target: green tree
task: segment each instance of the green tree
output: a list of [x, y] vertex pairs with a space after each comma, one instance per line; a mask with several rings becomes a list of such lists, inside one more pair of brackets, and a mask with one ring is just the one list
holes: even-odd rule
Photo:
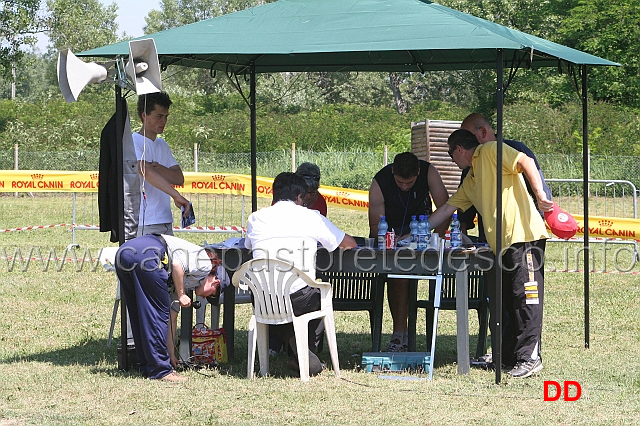
[[115, 3], [104, 7], [99, 0], [47, 0], [47, 7], [50, 13], [48, 25], [49, 37], [55, 51], [69, 48], [76, 52], [82, 51], [114, 43], [117, 41], [117, 33], [118, 25], [116, 21], [118, 8]]
[[640, 107], [640, 24], [640, 0], [581, 0], [569, 13], [559, 29], [559, 34], [565, 45], [620, 63], [622, 67], [594, 67], [589, 70], [589, 90], [594, 99], [617, 102], [636, 108]]
[[[99, 0], [47, 0], [47, 8], [49, 13], [48, 24], [48, 33], [51, 45], [49, 53], [53, 59], [50, 63], [47, 72], [47, 79], [53, 85], [57, 86], [56, 69], [56, 60], [58, 51], [68, 48], [77, 53], [86, 50], [118, 42], [117, 32], [118, 26], [116, 22], [118, 8], [115, 3], [104, 7]], [[104, 84], [100, 85], [91, 85], [83, 90], [83, 97], [90, 93], [105, 93], [113, 89], [109, 85]]]
[[42, 20], [38, 14], [40, 2], [39, 0], [1, 0], [0, 5], [0, 76], [14, 81], [16, 71], [24, 57], [23, 46], [33, 46], [36, 42], [35, 34], [41, 31]]
[[[26, 52], [21, 66], [17, 67], [16, 72], [16, 98], [26, 101], [35, 102], [55, 96], [59, 96], [59, 91], [57, 82], [51, 80], [51, 77], [48, 72], [49, 68], [53, 68], [51, 61], [46, 55], [41, 55], [31, 52]], [[0, 98], [11, 99], [11, 81], [0, 77]]]
[[553, 39], [562, 20], [567, 14], [569, 9], [577, 4], [579, 0], [440, 0], [439, 3], [451, 8], [467, 13], [480, 18], [543, 38]]
[[[206, 0], [160, 0], [160, 10], [152, 9], [145, 18], [146, 25], [143, 29], [145, 34], [151, 34], [202, 20], [211, 18], [269, 2], [257, 0], [230, 0], [226, 1]], [[226, 82], [224, 76], [213, 77], [208, 70], [198, 69], [189, 69], [179, 66], [170, 66], [163, 77], [163, 82], [171, 93], [176, 93], [196, 95], [217, 93], [223, 95], [229, 95], [233, 90]]]
[[211, 18], [271, 2], [275, 0], [228, 0], [224, 1], [210, 0], [161, 0], [160, 5], [160, 10], [151, 10], [145, 19], [147, 24], [144, 28], [145, 34], [149, 34]]
[[[580, 0], [439, 0], [443, 5], [486, 20], [553, 41], [562, 42], [558, 38], [558, 29], [570, 10]], [[557, 107], [574, 96], [574, 90], [565, 76], [558, 77], [557, 69], [533, 69], [529, 70], [520, 69], [505, 93], [505, 103], [511, 103], [523, 101], [548, 103]], [[475, 70], [459, 72], [446, 78], [449, 92], [457, 99], [462, 100], [474, 110], [491, 116], [496, 104], [495, 93], [496, 82], [494, 70]]]

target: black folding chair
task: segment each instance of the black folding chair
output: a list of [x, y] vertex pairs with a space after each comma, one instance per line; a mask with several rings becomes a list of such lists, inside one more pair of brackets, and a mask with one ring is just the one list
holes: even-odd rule
[[[475, 309], [477, 312], [479, 323], [478, 341], [476, 351], [476, 359], [482, 356], [486, 353], [487, 345], [488, 317], [489, 309], [487, 294], [485, 283], [486, 278], [484, 272], [480, 271], [469, 271], [468, 303], [469, 309]], [[455, 278], [455, 274], [444, 274], [441, 293], [440, 306], [440, 310], [456, 310]], [[433, 304], [435, 289], [434, 283], [430, 283], [429, 290], [429, 300], [417, 300], [417, 307], [426, 309], [426, 333], [427, 349], [429, 352], [432, 339], [432, 322], [434, 310]]]
[[[322, 278], [323, 281], [331, 283], [333, 292], [333, 311], [368, 311], [369, 315], [372, 340], [372, 351], [379, 351], [382, 331], [382, 319], [385, 275], [383, 274], [361, 272], [356, 273], [342, 272], [323, 272], [318, 274], [318, 278]], [[317, 349], [322, 350], [322, 341]]]

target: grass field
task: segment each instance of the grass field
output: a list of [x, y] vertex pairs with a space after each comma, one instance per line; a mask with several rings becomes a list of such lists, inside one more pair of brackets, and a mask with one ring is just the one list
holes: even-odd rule
[[[342, 380], [336, 378], [330, 369], [305, 384], [289, 374], [283, 354], [272, 359], [271, 376], [248, 382], [246, 375], [246, 327], [250, 314], [247, 304], [237, 306], [236, 359], [218, 368], [184, 371], [190, 379], [186, 384], [175, 385], [143, 379], [136, 371], [120, 372], [117, 368], [115, 345], [107, 349], [106, 345], [115, 293], [115, 276], [98, 268], [93, 273], [87, 265], [80, 271], [70, 262], [46, 269], [39, 262], [11, 267], [4, 258], [13, 256], [17, 246], [25, 256], [31, 247], [39, 247], [44, 255], [53, 247], [59, 256], [72, 239], [66, 228], [57, 228], [5, 233], [0, 240], [0, 296], [6, 311], [0, 322], [0, 425], [61, 424], [381, 424], [483, 423], [502, 424], [632, 424], [640, 422], [640, 305], [639, 268], [625, 252], [618, 258], [636, 273], [592, 273], [590, 283], [590, 349], [584, 347], [584, 306], [582, 273], [556, 272], [564, 263], [565, 249], [572, 254], [576, 248], [558, 244], [549, 246], [547, 262], [543, 356], [545, 369], [538, 376], [517, 380], [504, 376], [501, 385], [494, 385], [494, 373], [475, 369], [467, 376], [456, 375], [455, 312], [441, 312], [434, 380], [383, 380], [375, 374], [358, 371], [361, 353], [370, 350], [371, 341], [366, 313], [335, 312]], [[26, 197], [1, 196], [0, 227], [9, 228], [32, 225], [69, 222], [71, 198], [66, 196]], [[583, 391], [576, 402], [544, 401], [544, 381], [576, 381]], [[367, 228], [365, 214], [346, 211], [330, 211], [330, 218], [349, 233], [362, 236]], [[78, 231], [79, 257], [84, 249], [95, 250], [110, 244], [106, 233]], [[419, 312], [418, 350], [424, 349], [424, 312]], [[391, 329], [390, 314], [385, 310], [382, 341], [388, 339]], [[203, 234], [180, 234], [185, 238], [201, 244]], [[471, 314], [470, 330], [476, 334], [477, 323]], [[403, 374], [404, 379], [423, 379], [427, 376]], [[329, 362], [327, 346], [320, 358]], [[605, 270], [614, 271], [616, 266], [608, 263]], [[470, 346], [474, 349], [476, 335], [471, 336]]]

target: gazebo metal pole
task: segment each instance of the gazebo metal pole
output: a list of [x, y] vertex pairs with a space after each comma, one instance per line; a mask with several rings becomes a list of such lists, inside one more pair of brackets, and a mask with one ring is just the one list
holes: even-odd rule
[[[123, 142], [124, 122], [122, 118], [122, 88], [116, 84], [115, 89], [116, 113], [116, 168], [117, 194], [118, 228], [118, 237], [120, 246], [125, 243], [124, 224], [124, 193], [123, 170]], [[127, 312], [125, 294], [120, 289], [121, 346], [120, 355], [118, 358], [118, 369], [126, 371], [129, 369], [127, 346], [128, 341], [127, 330]]]
[[490, 320], [494, 322], [495, 337], [492, 332], [492, 356], [495, 368], [495, 383], [499, 384], [501, 380], [502, 321], [502, 273], [501, 268], [502, 234], [503, 230], [502, 223], [503, 212], [502, 203], [502, 177], [503, 111], [504, 92], [503, 71], [503, 49], [497, 49], [497, 116], [496, 121], [497, 135], [497, 156], [496, 209], [496, 241], [495, 245], [496, 249], [495, 280], [495, 316]]
[[256, 73], [255, 62], [252, 62], [250, 68], [250, 96], [249, 94], [250, 102], [250, 126], [251, 148], [251, 182], [252, 204], [252, 212], [257, 211], [257, 129], [256, 131], [257, 124], [256, 101]]
[[588, 105], [587, 82], [587, 65], [582, 65], [582, 90], [583, 136], [583, 180], [584, 210], [583, 214], [584, 220], [584, 297], [585, 339], [585, 348], [589, 348], [590, 341], [589, 334], [589, 312], [590, 308], [589, 303], [589, 282], [590, 278], [589, 245], [589, 184], [588, 180], [589, 172], [589, 160], [588, 137]]

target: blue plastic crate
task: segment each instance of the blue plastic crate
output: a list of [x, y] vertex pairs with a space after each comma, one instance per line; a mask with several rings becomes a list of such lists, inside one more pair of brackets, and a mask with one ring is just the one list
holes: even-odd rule
[[361, 368], [367, 372], [402, 372], [406, 371], [417, 372], [427, 372], [429, 367], [431, 356], [430, 352], [365, 352], [362, 356]]

